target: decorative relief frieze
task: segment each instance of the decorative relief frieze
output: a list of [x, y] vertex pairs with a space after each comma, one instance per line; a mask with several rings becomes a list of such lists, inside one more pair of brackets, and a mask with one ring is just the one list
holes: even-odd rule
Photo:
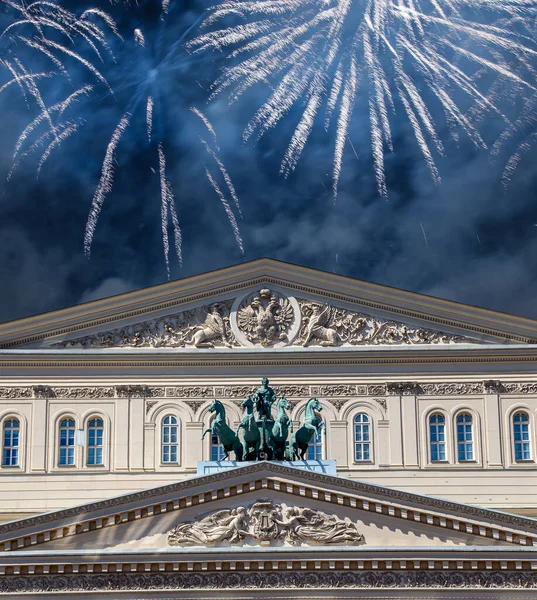
[[511, 383], [503, 383], [501, 389], [498, 391], [510, 394], [537, 394], [537, 382], [526, 383], [520, 382], [513, 382]]
[[51, 387], [55, 398], [61, 398], [72, 399], [83, 398], [93, 399], [100, 398], [113, 398], [116, 394], [115, 388], [111, 386], [106, 387]]
[[395, 321], [382, 319], [366, 314], [298, 298], [302, 320], [300, 329], [295, 345], [310, 346], [402, 345], [474, 343], [476, 341], [459, 335], [455, 335], [422, 327], [411, 326]]
[[378, 317], [328, 304], [300, 298], [267, 287], [252, 293], [198, 307], [111, 330], [53, 343], [52, 348], [199, 348], [268, 347], [302, 346], [339, 347], [397, 345], [450, 345], [462, 343], [477, 343], [472, 338]]
[[215, 391], [213, 386], [176, 386], [174, 387], [169, 387], [165, 388], [165, 393], [166, 397], [200, 398], [213, 398]]
[[118, 398], [138, 398], [159, 397], [163, 397], [165, 393], [164, 387], [155, 387], [144, 385], [129, 385], [125, 386], [116, 386], [115, 388], [116, 394]]
[[[312, 386], [311, 391], [312, 395], [317, 396], [322, 398], [329, 397], [347, 396], [352, 397], [358, 395], [357, 386], [355, 385], [332, 384], [330, 385]], [[359, 386], [363, 389], [365, 389], [365, 386]]]
[[32, 388], [28, 387], [0, 387], [0, 398], [8, 399], [25, 398], [31, 398], [33, 394], [32, 393]]
[[[263, 569], [259, 571], [223, 570], [215, 572], [201, 570], [193, 573], [185, 572], [139, 572], [136, 563], [126, 565], [122, 572], [92, 573], [86, 568], [87, 574], [59, 575], [13, 575], [0, 577], [0, 593], [9, 594], [62, 592], [77, 592], [100, 591], [108, 593], [114, 591], [163, 590], [190, 590], [263, 589], [265, 594], [269, 589], [376, 589], [380, 588], [395, 589], [466, 589], [470, 591], [484, 589], [528, 590], [537, 588], [537, 572], [525, 570], [515, 570], [514, 561], [506, 562], [506, 570], [487, 570], [476, 568], [465, 570], [439, 570], [431, 566], [427, 569], [417, 568], [413, 561], [405, 561], [405, 570], [390, 569], [318, 570], [295, 569], [287, 570], [287, 563], [283, 563], [277, 570], [273, 569], [273, 560], [267, 564], [260, 559]], [[169, 563], [170, 570], [173, 570], [173, 563]], [[162, 556], [156, 562], [162, 563]]]
[[[282, 385], [275, 391], [280, 395], [297, 400], [304, 399], [314, 396], [327, 400], [337, 407], [341, 407], [347, 400], [360, 396], [408, 395], [421, 394], [435, 396], [479, 395], [484, 393], [507, 394], [537, 394], [537, 382], [502, 382], [495, 380], [479, 382], [436, 382], [432, 383], [402, 382], [390, 382], [386, 384], [340, 384], [306, 385], [294, 384]], [[29, 387], [0, 387], [0, 399], [32, 398], [41, 399], [59, 398], [72, 399], [126, 398], [182, 398], [202, 401], [216, 398], [241, 400], [254, 393], [258, 387], [254, 385], [184, 386], [162, 386], [140, 385], [79, 387], [38, 385]], [[386, 401], [378, 397], [373, 400], [384, 406]]]
[[370, 395], [385, 395], [387, 391], [386, 389], [386, 385], [382, 384], [378, 384], [374, 385], [368, 385], [367, 388], [367, 394]]
[[447, 395], [460, 395], [481, 394], [485, 391], [482, 382], [473, 382], [471, 383], [428, 383], [420, 384], [420, 393], [428, 395], [438, 395], [442, 396]]
[[172, 546], [189, 546], [244, 545], [246, 542], [265, 545], [275, 544], [280, 545], [285, 543], [293, 546], [323, 544], [356, 545], [364, 542], [364, 537], [352, 521], [327, 514], [316, 509], [282, 505], [271, 500], [258, 500], [247, 508], [241, 507], [214, 512], [203, 518], [178, 524], [168, 535], [168, 544]]
[[51, 344], [53, 348], [109, 348], [113, 347], [134, 348], [157, 348], [161, 347], [178, 348], [188, 346], [199, 347], [230, 347], [239, 345], [235, 339], [230, 327], [229, 314], [232, 300], [226, 300], [208, 305], [108, 331]]

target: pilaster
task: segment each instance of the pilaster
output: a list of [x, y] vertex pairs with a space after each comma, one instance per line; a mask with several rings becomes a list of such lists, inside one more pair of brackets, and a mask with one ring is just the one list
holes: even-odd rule
[[342, 468], [344, 467], [348, 467], [349, 459], [348, 425], [347, 421], [330, 421], [328, 430], [327, 441], [326, 458], [336, 461], [337, 465]]
[[484, 394], [485, 419], [486, 427], [482, 427], [484, 438], [483, 443], [485, 456], [483, 462], [483, 467], [496, 468], [503, 468], [502, 451], [502, 436], [501, 419], [499, 401], [499, 394], [502, 384], [498, 381], [484, 381]]
[[202, 455], [202, 446], [201, 437], [205, 426], [203, 422], [187, 422], [185, 425], [184, 466], [188, 469], [197, 469], [197, 463], [200, 459]]

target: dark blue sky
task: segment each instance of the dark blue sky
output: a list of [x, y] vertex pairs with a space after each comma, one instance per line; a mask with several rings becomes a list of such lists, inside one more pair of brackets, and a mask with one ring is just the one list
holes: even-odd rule
[[[147, 0], [136, 7], [102, 5], [117, 18], [125, 43], [111, 39], [117, 62], [106, 60], [101, 67], [116, 95], [97, 85], [92, 96], [78, 104], [72, 115], [84, 121], [78, 133], [53, 154], [36, 178], [37, 157], [23, 161], [11, 181], [6, 181], [17, 136], [36, 113], [34, 105], [26, 107], [17, 88], [1, 95], [0, 191], [0, 322], [167, 281], [160, 225], [160, 197], [155, 141], [147, 143], [143, 112], [133, 99], [136, 84], [149, 67], [143, 60], [155, 63], [152, 93], [157, 98], [155, 132], [166, 148], [169, 175], [183, 232], [184, 267], [171, 258], [171, 278], [176, 279], [243, 261], [221, 203], [203, 173], [208, 157], [199, 140], [201, 125], [188, 109], [192, 104], [204, 110], [215, 127], [223, 159], [237, 190], [244, 216], [239, 222], [247, 260], [265, 256], [440, 297], [537, 318], [535, 270], [537, 266], [537, 174], [534, 149], [521, 162], [505, 194], [499, 182], [510, 148], [494, 163], [487, 152], [475, 150], [463, 136], [456, 146], [441, 132], [448, 147], [447, 157], [436, 161], [443, 181], [439, 187], [432, 183], [404, 119], [395, 117], [395, 153], [386, 156], [389, 198], [377, 196], [368, 141], [367, 119], [358, 105], [350, 134], [360, 159], [347, 147], [337, 203], [330, 194], [332, 139], [316, 130], [296, 171], [286, 180], [279, 175], [279, 164], [293, 125], [293, 115], [257, 144], [241, 142], [242, 129], [267, 91], [259, 88], [230, 109], [224, 96], [207, 105], [209, 83], [217, 76], [225, 57], [188, 55], [179, 41], [200, 18], [207, 2], [173, 2], [164, 31], [159, 20], [159, 0]], [[115, 184], [103, 207], [89, 260], [83, 254], [84, 229], [108, 140], [125, 110], [133, 112], [132, 123], [118, 148]], [[86, 72], [72, 65], [72, 82], [55, 80], [43, 88], [51, 103], [75, 85], [91, 80]], [[147, 52], [142, 56], [132, 43], [132, 33], [136, 27], [145, 31]], [[488, 143], [497, 136], [496, 122], [484, 123]], [[64, 5], [76, 11], [90, 4], [65, 0]], [[162, 68], [162, 58], [175, 47]]]

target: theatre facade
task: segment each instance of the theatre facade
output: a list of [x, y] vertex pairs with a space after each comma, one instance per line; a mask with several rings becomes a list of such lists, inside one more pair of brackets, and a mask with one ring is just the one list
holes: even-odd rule
[[[537, 321], [464, 305], [266, 259], [262, 259], [162, 285], [0, 325], [0, 591], [17, 597], [176, 598], [246, 598], [270, 596], [274, 598], [533, 598], [537, 596], [537, 354]], [[243, 401], [261, 387], [287, 400], [284, 410], [296, 432], [306, 418], [308, 401], [317, 398], [323, 423], [309, 445], [305, 461], [272, 460], [265, 454], [248, 461], [223, 464], [224, 451], [211, 430], [216, 399], [231, 430], [236, 431], [247, 410]]]

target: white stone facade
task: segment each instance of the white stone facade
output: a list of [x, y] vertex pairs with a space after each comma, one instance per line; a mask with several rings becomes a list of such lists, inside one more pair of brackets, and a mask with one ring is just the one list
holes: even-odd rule
[[[235, 428], [242, 416], [241, 400], [258, 386], [262, 376], [270, 377], [271, 385], [290, 400], [294, 425], [302, 420], [305, 403], [313, 395], [320, 399], [328, 432], [322, 441], [321, 457], [337, 461], [339, 475], [485, 506], [537, 515], [537, 345], [537, 322], [474, 308], [267, 260], [263, 260], [0, 326], [0, 427], [3, 433], [8, 423], [18, 423], [17, 461], [2, 460], [0, 467], [0, 520], [50, 510], [185, 478], [195, 473], [197, 460], [211, 460], [211, 439], [199, 439], [209, 423], [208, 407], [215, 397], [224, 403], [230, 425]], [[162, 438], [165, 417], [173, 418], [177, 433], [173, 459], [163, 462]], [[60, 426], [67, 418], [72, 442], [68, 461], [60, 459]], [[102, 438], [98, 448], [90, 447], [90, 422], [97, 423]], [[431, 416], [444, 420], [436, 427], [443, 440], [433, 448]], [[460, 416], [468, 420], [465, 457], [461, 452]], [[357, 419], [366, 419], [367, 443], [357, 441]]]
[[[537, 322], [431, 298], [267, 260], [262, 260], [0, 326], [0, 592], [14, 597], [155, 598], [299, 598], [534, 598], [537, 590], [537, 484]], [[308, 399], [319, 398], [327, 434], [317, 444], [315, 458], [336, 462], [338, 475], [303, 469], [281, 462], [240, 463], [236, 469], [197, 475], [198, 461], [219, 458], [210, 438], [200, 439], [210, 423], [209, 405], [217, 398], [225, 407], [228, 424], [235, 430], [242, 417], [241, 401], [258, 387], [262, 376], [291, 404], [288, 413], [296, 428], [302, 421]]]

